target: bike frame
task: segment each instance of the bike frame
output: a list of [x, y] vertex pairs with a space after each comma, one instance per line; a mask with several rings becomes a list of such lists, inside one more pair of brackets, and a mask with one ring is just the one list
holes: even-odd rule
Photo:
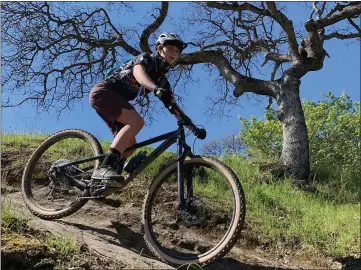
[[[175, 143], [177, 143], [177, 152], [178, 156], [177, 161], [177, 173], [178, 195], [178, 200], [180, 208], [184, 209], [185, 205], [184, 188], [184, 174], [183, 176], [184, 162], [186, 156], [193, 157], [194, 155], [191, 150], [191, 147], [187, 145], [185, 139], [184, 122], [185, 121], [181, 120], [177, 122], [178, 126], [177, 130], [158, 136], [130, 146], [125, 149], [124, 152], [130, 151], [164, 140], [164, 142], [151, 152], [134, 171], [127, 176], [120, 189], [127, 185], [133, 179], [168, 148]], [[80, 164], [86, 162], [104, 158], [106, 154], [102, 154], [94, 157], [79, 160], [58, 166], [56, 167], [60, 169], [68, 166]], [[187, 198], [193, 197], [193, 185], [192, 178], [187, 174], [186, 185], [187, 189]], [[79, 180], [72, 179], [78, 183], [76, 184], [81, 184]]]

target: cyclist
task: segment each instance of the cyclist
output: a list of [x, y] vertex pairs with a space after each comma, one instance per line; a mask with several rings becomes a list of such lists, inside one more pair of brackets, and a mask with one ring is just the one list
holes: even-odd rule
[[[172, 33], [163, 33], [157, 38], [156, 46], [156, 54], [142, 53], [126, 64], [123, 71], [115, 71], [104, 80], [94, 86], [90, 93], [89, 100], [90, 104], [109, 127], [114, 137], [114, 139], [110, 146], [102, 163], [93, 173], [92, 179], [102, 180], [106, 180], [107, 185], [114, 186], [119, 186], [123, 178], [114, 168], [114, 162], [121, 159], [121, 164], [124, 164], [125, 159], [134, 153], [134, 151], [123, 152], [129, 146], [136, 143], [136, 136], [144, 126], [144, 120], [128, 101], [135, 99], [141, 87], [143, 87], [142, 96], [152, 92], [161, 100], [176, 118], [177, 120], [181, 120], [180, 114], [176, 111], [172, 109], [169, 105], [176, 102], [170, 88], [170, 85], [165, 76], [169, 69], [175, 65], [179, 55], [188, 46], [178, 36]], [[191, 120], [187, 116], [187, 127], [193, 131], [198, 138], [204, 139], [206, 135], [205, 130], [195, 128]]]

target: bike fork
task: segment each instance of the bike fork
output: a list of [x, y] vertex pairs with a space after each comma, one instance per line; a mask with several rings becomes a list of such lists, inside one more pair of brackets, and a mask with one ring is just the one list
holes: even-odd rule
[[[184, 181], [183, 172], [184, 164], [184, 160], [183, 160], [179, 158], [177, 162], [177, 169], [178, 187], [178, 197], [179, 205], [180, 209], [184, 209], [185, 204], [184, 193]], [[183, 151], [182, 147], [179, 143], [178, 145], [178, 156], [181, 156]]]
[[[184, 131], [179, 134], [179, 137], [177, 141], [178, 153], [177, 168], [178, 190], [178, 196], [179, 206], [182, 211], [185, 207], [185, 203], [184, 184], [185, 184], [183, 170], [184, 172], [184, 161], [186, 156], [190, 150], [188, 148], [184, 149]], [[186, 184], [187, 198], [191, 198], [193, 195], [193, 184], [191, 172], [190, 168], [188, 168], [186, 174]]]

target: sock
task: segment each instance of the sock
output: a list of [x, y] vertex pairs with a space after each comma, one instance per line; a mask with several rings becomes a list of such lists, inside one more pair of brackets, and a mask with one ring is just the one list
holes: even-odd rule
[[113, 148], [109, 148], [103, 161], [101, 165], [103, 167], [108, 165], [113, 166], [116, 160], [120, 157], [121, 157], [121, 153], [117, 150]]

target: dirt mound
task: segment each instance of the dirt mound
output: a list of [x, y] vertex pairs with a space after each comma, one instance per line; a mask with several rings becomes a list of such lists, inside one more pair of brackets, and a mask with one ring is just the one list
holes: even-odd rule
[[3, 234], [2, 237], [2, 246], [7, 247], [1, 250], [1, 263], [2, 269], [27, 269], [36, 265], [39, 266], [44, 264], [44, 259], [48, 258], [48, 263], [43, 266], [48, 266], [50, 262], [54, 262], [54, 257], [47, 246], [40, 243], [37, 239], [26, 238], [19, 235]]
[[[79, 244], [85, 246], [91, 255], [96, 253], [103, 266], [111, 261], [118, 260], [118, 264], [124, 267], [141, 269], [154, 268], [170, 269], [170, 267], [160, 262], [148, 249], [143, 239], [141, 228], [141, 210], [145, 193], [150, 181], [145, 179], [132, 181], [127, 187], [117, 194], [113, 194], [104, 200], [90, 201], [76, 213], [60, 220], [47, 221], [36, 218], [25, 208], [20, 192], [15, 192], [19, 189], [22, 172], [30, 153], [22, 153], [14, 151], [2, 153], [2, 191], [12, 189], [13, 193], [7, 195], [31, 220], [28, 224], [34, 228], [53, 233], [60, 233], [75, 236]], [[228, 270], [249, 269], [258, 269], [263, 270], [276, 268], [280, 269], [301, 269], [318, 268], [310, 262], [297, 262], [293, 260], [292, 254], [274, 254], [267, 251], [267, 247], [261, 245], [258, 238], [246, 224], [240, 239], [226, 257], [217, 263], [211, 265], [206, 269], [224, 269]], [[169, 214], [174, 205], [166, 205], [168, 200], [164, 199], [161, 203], [159, 209], [159, 217], [166, 226], [158, 228], [164, 242], [170, 241], [170, 245], [178, 245], [190, 252], [197, 252], [209, 249], [210, 244], [207, 239], [199, 238], [199, 231], [180, 228], [177, 220]], [[209, 220], [209, 226], [203, 229], [211, 235], [221, 229], [216, 224], [224, 222], [225, 217], [221, 215]], [[328, 261], [327, 268], [340, 269], [342, 265]], [[15, 256], [25, 261], [24, 256], [28, 256], [26, 250], [20, 255], [10, 255], [11, 260]], [[177, 194], [170, 192], [163, 197], [170, 198]], [[45, 249], [41, 254], [50, 256]], [[41, 257], [36, 257], [39, 262], [45, 259]], [[84, 268], [88, 265], [92, 265], [92, 261], [88, 261]]]
[[41, 231], [32, 229], [32, 237], [25, 234], [7, 233], [3, 233], [2, 238], [1, 261], [1, 269], [52, 269], [55, 267], [66, 269], [74, 267], [79, 267], [82, 269], [105, 269], [117, 267], [126, 267], [126, 265], [97, 254], [92, 253], [86, 244], [80, 245], [78, 253], [64, 255], [56, 249], [46, 244], [46, 235]]
[[1, 153], [1, 180], [2, 178], [1, 185], [1, 193], [9, 193], [21, 190], [20, 189], [21, 180], [24, 168], [31, 154], [31, 151], [9, 151]]

